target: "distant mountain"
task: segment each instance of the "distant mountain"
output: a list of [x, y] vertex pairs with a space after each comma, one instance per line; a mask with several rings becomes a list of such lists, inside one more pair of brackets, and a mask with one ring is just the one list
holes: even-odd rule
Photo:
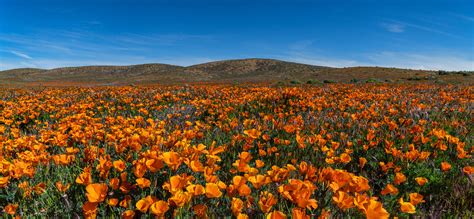
[[242, 59], [211, 62], [186, 67], [163, 64], [146, 64], [126, 66], [98, 66], [66, 67], [47, 70], [43, 69], [25, 68], [0, 71], [0, 85], [47, 84], [79, 84], [102, 85], [139, 84], [161, 83], [204, 82], [280, 82], [305, 82], [309, 80], [348, 82], [369, 80], [376, 81], [433, 81], [462, 82], [471, 83], [473, 78], [471, 73], [451, 73], [441, 74], [436, 71], [430, 71], [374, 67], [362, 67], [334, 68], [296, 63], [270, 59]]

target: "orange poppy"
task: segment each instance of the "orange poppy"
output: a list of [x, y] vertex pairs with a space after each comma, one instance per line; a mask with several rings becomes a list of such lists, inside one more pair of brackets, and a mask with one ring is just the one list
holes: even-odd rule
[[266, 191], [261, 193], [258, 203], [258, 204], [261, 210], [265, 213], [267, 213], [271, 211], [272, 207], [276, 204], [278, 200], [277, 199], [272, 193]]
[[108, 189], [107, 185], [102, 183], [93, 183], [95, 184], [91, 184], [87, 185], [86, 190], [87, 193], [86, 194], [87, 197], [89, 202], [94, 203], [103, 202], [107, 195]]
[[365, 210], [366, 218], [369, 219], [388, 219], [389, 217], [389, 213], [383, 208], [382, 203], [379, 202], [371, 198]]
[[416, 213], [416, 209], [414, 205], [412, 203], [408, 202], [404, 202], [403, 199], [404, 198], [400, 198], [399, 200], [400, 208], [403, 213], [407, 213], [412, 214]]
[[135, 211], [131, 210], [127, 210], [123, 212], [121, 216], [122, 216], [122, 219], [133, 219], [135, 215]]
[[231, 209], [233, 213], [235, 216], [239, 215], [242, 211], [243, 207], [244, 209], [244, 204], [242, 200], [238, 198], [232, 198], [231, 205]]
[[205, 193], [208, 198], [218, 198], [222, 196], [222, 191], [221, 193], [220, 189], [217, 184], [213, 183], [207, 183], [205, 189], [206, 193]]
[[154, 202], [150, 207], [150, 212], [159, 217], [164, 216], [165, 213], [169, 210], [169, 206], [167, 202], [160, 200], [161, 201]]
[[83, 213], [85, 218], [96, 218], [97, 214], [97, 207], [98, 203], [92, 202], [85, 202], [83, 205]]
[[18, 207], [18, 204], [8, 204], [8, 205], [4, 207], [4, 212], [10, 215], [12, 215], [16, 214], [16, 211]]
[[140, 178], [136, 179], [136, 182], [139, 187], [143, 189], [146, 188], [150, 187], [151, 183], [151, 181], [145, 178]]
[[410, 202], [411, 204], [416, 205], [420, 203], [425, 202], [422, 195], [418, 193], [411, 193], [409, 194]]
[[387, 185], [381, 192], [382, 196], [383, 195], [389, 194], [394, 195], [398, 194], [398, 189], [394, 186], [391, 184], [387, 184]]
[[402, 173], [399, 172], [395, 174], [394, 183], [397, 185], [399, 185], [403, 183], [407, 180], [405, 175]]
[[279, 211], [272, 211], [274, 212], [269, 212], [271, 213], [267, 214], [266, 219], [286, 219], [287, 217], [283, 212]]
[[422, 186], [428, 182], [428, 179], [427, 179], [423, 177], [416, 177], [415, 180], [416, 181], [418, 185]]
[[441, 170], [444, 172], [446, 172], [450, 170], [451, 169], [451, 165], [447, 162], [442, 162], [441, 165]]

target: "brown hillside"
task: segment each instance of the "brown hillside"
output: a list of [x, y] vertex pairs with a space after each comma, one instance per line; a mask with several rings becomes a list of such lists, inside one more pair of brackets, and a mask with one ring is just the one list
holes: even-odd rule
[[13, 85], [61, 83], [68, 84], [115, 85], [136, 83], [138, 84], [159, 83], [202, 82], [275, 82], [282, 81], [298, 83], [304, 83], [309, 80], [324, 82], [362, 82], [366, 81], [395, 82], [440, 82], [467, 83], [472, 84], [474, 79], [472, 72], [444, 72], [390, 68], [374, 67], [360, 67], [334, 68], [318, 66], [268, 59], [242, 59], [211, 62], [185, 67], [163, 64], [148, 64], [125, 66], [91, 66], [58, 68], [49, 70], [28, 68], [0, 71], [0, 85], [6, 86]]

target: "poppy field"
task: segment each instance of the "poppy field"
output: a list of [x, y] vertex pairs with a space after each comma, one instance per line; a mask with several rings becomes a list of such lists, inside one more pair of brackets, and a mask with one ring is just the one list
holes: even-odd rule
[[330, 84], [319, 86], [276, 87], [261, 85], [212, 85], [93, 87], [0, 89], [0, 218], [48, 218], [52, 217], [85, 218], [220, 218], [224, 217], [241, 218], [406, 218], [414, 216], [429, 217], [473, 217], [474, 201], [473, 173], [474, 99], [473, 85]]

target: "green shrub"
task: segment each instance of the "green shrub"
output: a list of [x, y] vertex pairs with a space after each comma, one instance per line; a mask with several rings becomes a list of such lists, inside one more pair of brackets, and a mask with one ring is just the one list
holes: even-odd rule
[[307, 81], [306, 80], [306, 84], [323, 84], [318, 80], [315, 79], [311, 79]]
[[336, 81], [332, 80], [327, 80], [327, 79], [322, 82], [327, 84], [330, 83], [336, 83]]
[[301, 81], [297, 80], [292, 80], [291, 79], [290, 84], [301, 84]]

